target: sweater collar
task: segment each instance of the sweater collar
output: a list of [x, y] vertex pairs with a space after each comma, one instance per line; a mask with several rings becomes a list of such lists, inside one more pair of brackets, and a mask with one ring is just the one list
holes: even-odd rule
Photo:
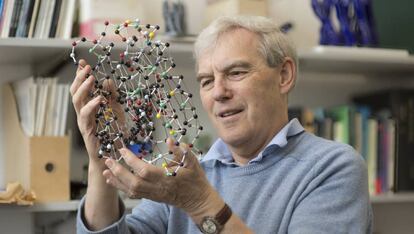
[[[304, 129], [297, 119], [293, 119], [287, 124], [278, 132], [261, 152], [247, 164], [251, 164], [255, 162], [259, 162], [265, 157], [271, 153], [278, 148], [284, 147], [287, 143], [289, 137], [296, 135], [304, 131]], [[215, 142], [210, 149], [202, 159], [202, 161], [213, 160], [217, 160], [225, 164], [232, 165], [236, 165], [232, 156], [231, 152], [227, 146], [221, 138], [218, 138]]]

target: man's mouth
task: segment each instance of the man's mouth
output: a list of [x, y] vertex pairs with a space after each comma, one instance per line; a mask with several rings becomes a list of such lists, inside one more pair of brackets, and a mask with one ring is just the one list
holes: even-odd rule
[[244, 110], [238, 109], [240, 110], [232, 110], [220, 112], [218, 116], [222, 118], [223, 118], [235, 115], [243, 111]]

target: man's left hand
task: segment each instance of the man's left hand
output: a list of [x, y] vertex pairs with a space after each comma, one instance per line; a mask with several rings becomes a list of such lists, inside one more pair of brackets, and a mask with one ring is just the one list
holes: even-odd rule
[[191, 215], [199, 212], [207, 208], [209, 199], [217, 197], [217, 193], [209, 183], [197, 159], [192, 153], [188, 146], [181, 143], [180, 146], [176, 146], [171, 139], [167, 139], [167, 144], [170, 151], [179, 162], [185, 153], [186, 155], [183, 167], [179, 169], [175, 176], [167, 176], [163, 169], [145, 162], [140, 159], [133, 153], [125, 148], [119, 150], [123, 157], [125, 162], [133, 171], [129, 170], [113, 159], [106, 159], [105, 164], [109, 167], [103, 173], [106, 179], [107, 183], [126, 193], [131, 199], [144, 198], [159, 202], [167, 203], [182, 209]]

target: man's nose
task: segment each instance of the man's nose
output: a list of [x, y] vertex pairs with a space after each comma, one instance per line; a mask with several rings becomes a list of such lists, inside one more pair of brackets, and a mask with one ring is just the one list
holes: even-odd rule
[[224, 101], [230, 99], [232, 96], [231, 88], [229, 86], [228, 81], [224, 78], [219, 78], [214, 80], [213, 97], [216, 101]]

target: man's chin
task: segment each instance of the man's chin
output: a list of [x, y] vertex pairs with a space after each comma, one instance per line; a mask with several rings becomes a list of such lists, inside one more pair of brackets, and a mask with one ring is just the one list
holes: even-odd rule
[[225, 134], [221, 134], [220, 138], [228, 145], [232, 147], [236, 147], [240, 146], [244, 144], [245, 140], [243, 136], [245, 136], [245, 135], [240, 133], [238, 134], [235, 132], [231, 132], [233, 133]]

